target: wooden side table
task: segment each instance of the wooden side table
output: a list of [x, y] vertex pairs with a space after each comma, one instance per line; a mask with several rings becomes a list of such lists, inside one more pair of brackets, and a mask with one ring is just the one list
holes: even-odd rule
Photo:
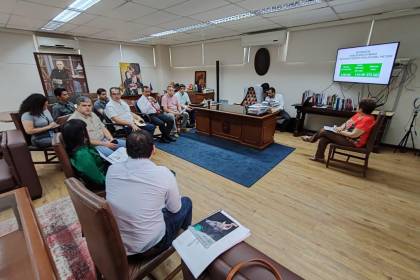
[[18, 225], [18, 229], [0, 237], [0, 274], [2, 279], [42, 279], [48, 280], [59, 279], [57, 269], [47, 246], [44, 241], [40, 227], [28, 192], [26, 188], [20, 188], [6, 193], [0, 194], [0, 212], [12, 209]]

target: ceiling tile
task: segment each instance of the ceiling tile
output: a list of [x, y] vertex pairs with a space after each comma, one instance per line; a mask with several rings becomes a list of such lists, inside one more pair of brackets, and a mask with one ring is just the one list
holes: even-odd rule
[[159, 12], [152, 13], [141, 17], [135, 20], [133, 20], [133, 22], [138, 23], [140, 23], [151, 26], [155, 25], [159, 25], [162, 23], [173, 21], [181, 18], [180, 16], [168, 13], [164, 11], [157, 11]]
[[37, 4], [27, 2], [19, 1], [16, 6], [13, 12], [14, 15], [16, 15], [33, 18], [36, 19], [43, 19], [50, 20], [56, 16], [61, 12], [63, 11], [63, 9]]
[[87, 10], [86, 9], [86, 13], [99, 15], [103, 15], [103, 14], [112, 10], [120, 6], [126, 2], [125, 0], [101, 0], [100, 2], [91, 7]]
[[235, 4], [246, 9], [251, 10], [264, 8], [273, 6], [281, 4], [289, 3], [292, 1], [290, 0], [261, 0], [257, 1], [253, 0], [247, 0], [240, 2], [239, 2]]
[[134, 20], [157, 11], [156, 9], [150, 8], [139, 4], [128, 2], [114, 9], [111, 9], [106, 12], [104, 12], [101, 14], [109, 17], [128, 21], [129, 20]]
[[256, 16], [256, 17], [249, 18], [227, 23], [222, 25], [223, 27], [234, 30], [243, 32], [259, 30], [263, 29], [276, 28], [280, 27], [279, 24], [274, 23], [264, 18]]
[[78, 25], [86, 24], [88, 23], [97, 17], [96, 15], [86, 14], [87, 13], [83, 13], [81, 14], [70, 21], [70, 23]]
[[194, 25], [202, 22], [186, 17], [181, 17], [180, 19], [173, 21], [161, 24], [158, 26], [166, 30], [174, 29], [189, 26]]
[[37, 3], [49, 6], [61, 8], [65, 8], [69, 6], [75, 0], [23, 0], [29, 2]]
[[116, 25], [123, 24], [127, 23], [121, 20], [111, 19], [113, 18], [102, 17], [98, 16], [91, 21], [86, 24], [86, 25], [96, 27], [103, 28], [107, 28], [111, 29]]
[[71, 29], [71, 33], [81, 35], [88, 35], [98, 33], [104, 31], [104, 29], [102, 28], [93, 27], [91, 26], [81, 25], [76, 28], [72, 30]]
[[11, 16], [8, 23], [6, 27], [11, 28], [23, 29], [32, 30], [36, 30], [40, 28], [45, 25], [48, 21], [48, 20], [33, 19], [31, 18], [14, 15], [11, 15]]
[[278, 15], [280, 16], [269, 18], [273, 21], [283, 26], [289, 27], [312, 24], [317, 23], [336, 20], [338, 19], [336, 15], [329, 6], [324, 8], [318, 9], [306, 12], [290, 15]]
[[221, 0], [205, 0], [199, 1], [189, 0], [189, 1], [181, 3], [181, 4], [165, 9], [170, 12], [177, 14], [181, 16], [188, 16], [199, 13], [205, 12], [209, 10], [228, 5], [227, 1]]
[[67, 23], [63, 25], [56, 30], [56, 31], [61, 32], [67, 32], [72, 30], [78, 27], [79, 26], [74, 24], [68, 23]]
[[183, 2], [189, 1], [187, 0], [133, 0], [133, 2], [145, 5], [146, 6], [151, 7], [157, 9], [164, 9], [169, 7], [174, 6]]
[[17, 0], [1, 0], [0, 11], [0, 12], [7, 13], [12, 13], [14, 11], [15, 7], [17, 4]]
[[230, 5], [224, 6], [208, 11], [201, 13], [191, 15], [190, 17], [201, 21], [206, 21], [227, 17], [246, 12], [247, 10], [232, 4]]
[[0, 13], [0, 24], [3, 25], [9, 20], [10, 15], [8, 14], [6, 14]]

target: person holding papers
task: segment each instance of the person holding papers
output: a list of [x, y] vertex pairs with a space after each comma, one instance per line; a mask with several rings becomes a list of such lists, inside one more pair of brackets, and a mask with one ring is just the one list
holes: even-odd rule
[[324, 155], [326, 147], [330, 143], [335, 143], [344, 146], [362, 147], [366, 145], [371, 131], [375, 123], [375, 118], [371, 114], [376, 107], [376, 103], [373, 99], [367, 98], [360, 101], [357, 113], [350, 119], [338, 127], [325, 127], [312, 136], [302, 136], [302, 140], [304, 141], [313, 143], [319, 140], [318, 147], [315, 156], [311, 159], [315, 161], [324, 162]]
[[150, 256], [161, 252], [171, 246], [172, 242], [177, 236], [180, 229], [186, 230], [191, 223], [192, 217], [192, 201], [187, 197], [181, 197], [179, 191], [175, 176], [167, 167], [157, 165], [149, 159], [155, 151], [153, 139], [149, 133], [142, 130], [132, 132], [127, 139], [127, 153], [129, 157], [127, 161], [110, 165], [106, 177], [106, 187], [107, 201], [110, 205], [118, 226], [127, 255]]
[[101, 154], [106, 157], [110, 155], [117, 149], [121, 147], [125, 147], [125, 140], [119, 139], [114, 139], [111, 134], [96, 114], [92, 113], [92, 103], [90, 98], [86, 96], [80, 96], [77, 101], [77, 109], [68, 119], [80, 119], [86, 123], [90, 142]]
[[62, 134], [66, 150], [70, 158], [70, 162], [80, 177], [86, 182], [89, 189], [104, 189], [105, 183], [105, 176], [108, 165], [100, 156], [96, 149], [90, 145], [86, 122], [79, 119], [71, 119], [62, 126]]

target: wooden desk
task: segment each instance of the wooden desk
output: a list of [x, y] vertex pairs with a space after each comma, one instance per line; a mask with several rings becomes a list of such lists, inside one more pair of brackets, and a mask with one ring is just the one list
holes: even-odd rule
[[235, 141], [245, 145], [259, 149], [263, 149], [274, 142], [274, 135], [276, 124], [276, 114], [266, 114], [261, 116], [249, 115], [245, 113], [245, 107], [238, 105], [228, 105], [225, 104], [208, 107], [195, 107], [196, 128], [199, 133], [210, 135]]
[[[344, 111], [334, 110], [330, 108], [321, 108], [309, 106], [305, 107], [300, 104], [293, 104], [297, 112], [296, 115], [296, 124], [294, 132], [294, 136], [299, 136], [304, 134], [304, 123], [306, 114], [313, 114], [331, 116], [335, 117], [339, 117], [348, 119], [352, 117], [357, 111]], [[386, 129], [391, 119], [395, 112], [385, 112], [385, 118], [382, 127], [381, 127], [374, 145], [374, 152], [379, 152], [379, 146], [381, 142]], [[376, 116], [380, 111], [375, 111], [371, 113]]]
[[0, 237], [0, 278], [5, 279], [58, 279], [58, 274], [48, 248], [43, 239], [41, 231], [28, 192], [26, 188], [20, 188], [13, 191], [5, 193], [0, 195], [0, 211], [12, 209], [18, 224], [18, 230], [12, 232]]
[[209, 93], [205, 93], [195, 92], [189, 91], [188, 93], [190, 100], [192, 104], [196, 104], [201, 103], [204, 99], [209, 100], [214, 100], [214, 92]]

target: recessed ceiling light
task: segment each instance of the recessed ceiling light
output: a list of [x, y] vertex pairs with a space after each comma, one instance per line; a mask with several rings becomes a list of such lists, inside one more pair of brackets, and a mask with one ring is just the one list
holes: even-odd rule
[[102, 0], [76, 0], [71, 4], [63, 11], [54, 18], [43, 27], [40, 29], [44, 30], [48, 30], [50, 31], [55, 30], [67, 22], [71, 20], [81, 14], [81, 13], [95, 4], [101, 1]]
[[207, 28], [213, 25], [223, 24], [228, 22], [237, 21], [255, 16], [262, 15], [284, 11], [303, 7], [318, 4], [323, 0], [300, 0], [298, 1], [294, 1], [289, 3], [281, 4], [251, 11], [231, 16], [208, 21], [204, 23], [179, 28], [152, 34], [148, 36], [139, 38], [131, 41], [144, 41], [153, 38], [162, 37], [170, 35], [181, 32], [184, 32], [192, 30], [203, 29]]

